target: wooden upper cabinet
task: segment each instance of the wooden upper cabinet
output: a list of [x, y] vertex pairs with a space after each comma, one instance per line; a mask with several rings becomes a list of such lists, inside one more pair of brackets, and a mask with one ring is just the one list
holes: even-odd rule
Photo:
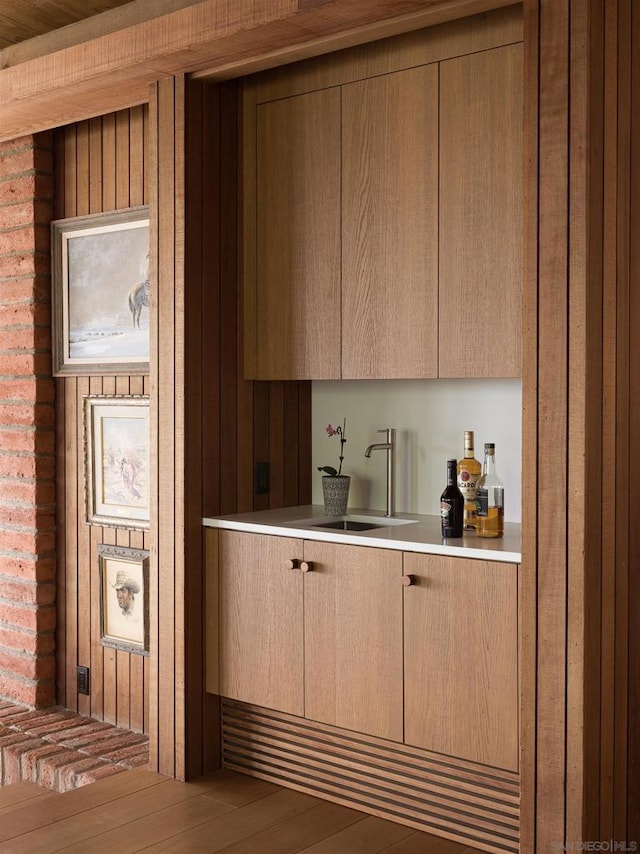
[[342, 369], [343, 379], [437, 377], [438, 309], [438, 64], [431, 64], [348, 84], [343, 87], [342, 132], [343, 184], [342, 229], [342, 314], [343, 320]]
[[258, 379], [327, 379], [340, 377], [341, 318], [340, 313], [340, 89], [330, 89], [258, 105], [256, 109], [256, 129], [255, 326], [251, 331], [255, 353], [247, 362], [253, 361], [254, 372], [248, 375]]
[[523, 109], [522, 44], [513, 44], [441, 62], [440, 72], [440, 123], [439, 376], [444, 377], [516, 377], [521, 375], [522, 192], [522, 133]]
[[513, 771], [518, 771], [518, 569], [517, 565], [417, 554], [404, 554], [404, 571], [415, 580], [404, 592], [405, 742], [437, 752]]
[[305, 573], [304, 587], [305, 609], [305, 714], [307, 718], [387, 739], [402, 741], [403, 732], [402, 613], [402, 553], [393, 551], [347, 545], [305, 541], [305, 560], [312, 562], [313, 571]]
[[304, 712], [304, 673], [303, 578], [301, 571], [288, 569], [285, 562], [290, 559], [302, 560], [303, 544], [301, 540], [228, 531], [221, 531], [219, 535], [219, 643], [220, 655], [219, 692], [223, 696], [302, 716]]

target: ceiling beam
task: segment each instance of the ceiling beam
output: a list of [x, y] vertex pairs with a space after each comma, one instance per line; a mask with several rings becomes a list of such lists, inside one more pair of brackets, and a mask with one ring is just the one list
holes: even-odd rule
[[148, 101], [149, 84], [168, 75], [204, 71], [212, 77], [235, 76], [268, 64], [273, 65], [406, 30], [513, 4], [513, 0], [324, 0], [204, 0], [197, 4], [34, 58], [0, 71], [0, 140], [6, 140]]

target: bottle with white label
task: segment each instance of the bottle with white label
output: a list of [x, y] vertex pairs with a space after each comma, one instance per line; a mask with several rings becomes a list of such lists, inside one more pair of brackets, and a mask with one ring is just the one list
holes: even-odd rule
[[465, 532], [473, 532], [476, 528], [476, 485], [481, 473], [481, 464], [474, 456], [474, 431], [464, 431], [464, 457], [457, 463], [457, 483], [464, 499], [464, 512], [463, 527]]
[[477, 484], [476, 491], [476, 528], [478, 537], [493, 538], [504, 537], [504, 487], [496, 472], [495, 461], [495, 445], [491, 443], [484, 443], [485, 455], [483, 473]]

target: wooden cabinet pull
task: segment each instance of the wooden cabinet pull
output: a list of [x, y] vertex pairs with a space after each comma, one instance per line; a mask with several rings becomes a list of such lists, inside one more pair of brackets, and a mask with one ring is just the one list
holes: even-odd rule
[[410, 586], [414, 584], [415, 583], [414, 576], [410, 574], [406, 575], [401, 576], [401, 583], [405, 586]]
[[296, 558], [285, 560], [285, 569], [292, 570], [300, 568], [300, 560]]
[[310, 561], [302, 561], [300, 567], [303, 572], [308, 572], [313, 571], [313, 563]]

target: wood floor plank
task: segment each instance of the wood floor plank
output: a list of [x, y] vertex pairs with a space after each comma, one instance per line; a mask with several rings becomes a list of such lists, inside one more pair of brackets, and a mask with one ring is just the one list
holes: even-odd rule
[[[85, 841], [90, 846], [94, 837], [115, 827], [120, 827], [147, 815], [158, 814], [177, 803], [189, 800], [197, 796], [193, 790], [178, 781], [166, 779], [157, 785], [130, 795], [125, 798], [119, 798], [116, 803], [108, 802], [57, 821], [53, 824], [22, 834], [10, 842], [11, 854], [48, 854]], [[226, 811], [231, 808], [222, 804], [211, 802], [211, 811]]]
[[364, 819], [363, 813], [329, 802], [323, 802], [304, 813], [285, 820], [255, 835], [227, 847], [214, 849], [228, 854], [294, 854], [313, 842], [320, 840]]
[[253, 777], [224, 769], [212, 773], [187, 784], [202, 794], [221, 802], [235, 806], [243, 806], [266, 796], [280, 791], [280, 787], [275, 784]]
[[376, 817], [368, 817], [300, 851], [300, 854], [357, 854], [377, 854], [387, 849], [391, 845], [415, 833], [411, 828]]
[[156, 786], [169, 779], [144, 769], [125, 772], [99, 782], [59, 795], [53, 799], [44, 801], [35, 810], [27, 803], [14, 810], [0, 822], [0, 851], [8, 850], [5, 843], [9, 840], [35, 830], [48, 827], [67, 817], [79, 814], [103, 804], [111, 803], [129, 796], [140, 790]]
[[60, 849], [59, 854], [87, 854], [87, 849], [97, 851], [103, 854], [131, 854], [140, 850], [140, 840], [144, 840], [144, 845], [157, 850], [156, 846], [176, 834], [176, 828], [180, 828], [181, 833], [185, 833], [210, 821], [215, 817], [231, 811], [236, 811], [235, 807], [217, 802], [202, 795], [197, 795], [186, 800], [116, 827], [104, 833], [89, 838], [85, 838], [71, 846]]
[[305, 815], [321, 803], [317, 798], [292, 790], [281, 789], [275, 793], [207, 823], [189, 832], [181, 833], [177, 825], [174, 831], [174, 835], [163, 843], [142, 847], [137, 851], [154, 852], [171, 852], [171, 854], [193, 854], [204, 851], [217, 852], [248, 838], [255, 839], [256, 835], [268, 828], [300, 814]]
[[415, 830], [411, 835], [383, 850], [382, 854], [464, 854], [480, 854], [474, 850], [463, 844], [448, 840]]
[[36, 803], [40, 804], [43, 800], [49, 800], [58, 797], [56, 793], [30, 782], [22, 782], [0, 788], [0, 820], [8, 813], [22, 807], [28, 803], [30, 808], [33, 808]]

